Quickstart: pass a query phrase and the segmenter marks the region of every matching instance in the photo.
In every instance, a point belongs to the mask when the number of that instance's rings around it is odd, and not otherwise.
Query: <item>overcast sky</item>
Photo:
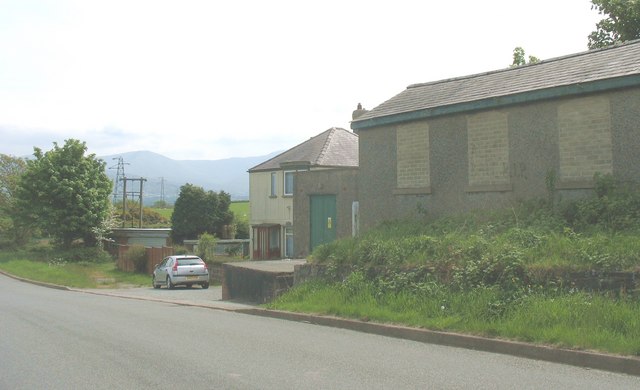
[[[347,128],[358,102],[369,110],[404,90],[409,85],[509,67],[514,47],[522,46],[527,54],[546,59],[587,50],[587,36],[603,16],[592,10],[590,0],[471,1],[339,0],[307,1],[257,0],[233,1],[159,0],[0,0],[0,153],[22,156],[32,154],[34,145],[46,151],[72,137],[86,142],[90,153],[106,155],[146,149],[174,159],[214,159],[261,155],[290,148],[333,126]]]

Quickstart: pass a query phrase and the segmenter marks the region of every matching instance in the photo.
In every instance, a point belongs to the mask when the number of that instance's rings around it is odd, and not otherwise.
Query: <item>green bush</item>
[[[215,251],[217,240],[215,236],[207,233],[202,233],[198,238],[198,256],[202,258],[203,260],[208,261],[213,261],[215,257]]]
[[[147,268],[147,259],[145,247],[141,245],[134,245],[129,247],[126,254],[127,258],[133,262],[135,272],[140,273],[146,273],[147,271],[146,266]]]

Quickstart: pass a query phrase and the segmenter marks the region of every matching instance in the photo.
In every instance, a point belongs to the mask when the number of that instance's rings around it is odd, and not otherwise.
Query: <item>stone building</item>
[[[418,208],[433,217],[475,209],[505,207],[523,199],[545,197],[550,189],[561,193],[565,198],[592,193],[595,173],[612,174],[619,179],[640,182],[640,41],[633,41],[622,45],[560,57],[524,66],[427,83],[410,85],[402,92],[353,120],[350,127],[359,135],[359,152],[358,195],[361,225],[364,230],[382,221],[415,215]]]

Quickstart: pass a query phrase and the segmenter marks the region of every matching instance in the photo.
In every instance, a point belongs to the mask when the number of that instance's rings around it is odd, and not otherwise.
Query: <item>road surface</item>
[[[0,389],[157,389],[174,387],[212,389],[579,389],[640,389],[640,377],[632,376],[483,352],[433,345],[333,328],[204,308],[51,289],[22,282],[0,275]],[[197,294],[207,290],[194,289],[183,292]]]

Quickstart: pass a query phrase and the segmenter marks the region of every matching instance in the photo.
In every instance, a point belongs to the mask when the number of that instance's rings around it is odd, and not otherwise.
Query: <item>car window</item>
[[[200,265],[204,263],[200,258],[187,258],[183,259],[178,259],[178,263],[179,267],[181,265],[185,266],[190,265]]]

